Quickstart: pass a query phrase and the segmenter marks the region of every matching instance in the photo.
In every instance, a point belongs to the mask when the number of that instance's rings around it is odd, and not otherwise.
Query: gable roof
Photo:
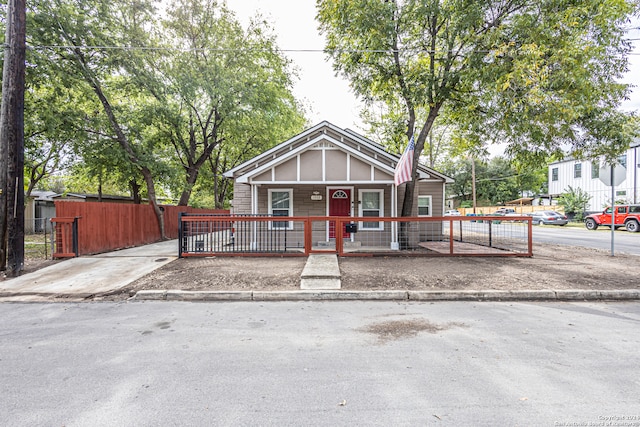
[[[283,163],[322,141],[327,141],[340,149],[361,160],[373,165],[377,168],[392,175],[401,156],[389,153],[380,145],[349,129],[342,129],[326,121],[324,121],[285,141],[257,156],[225,172],[223,176],[243,182],[247,182],[250,177],[258,175],[273,166]],[[449,183],[454,182],[451,178],[423,165],[418,165],[419,179],[437,179]]]

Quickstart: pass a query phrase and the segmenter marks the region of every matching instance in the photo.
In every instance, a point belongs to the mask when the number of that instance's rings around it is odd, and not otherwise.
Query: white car
[[[459,211],[454,209],[455,210],[449,210],[445,211],[444,217],[445,216],[461,216],[460,212]]]

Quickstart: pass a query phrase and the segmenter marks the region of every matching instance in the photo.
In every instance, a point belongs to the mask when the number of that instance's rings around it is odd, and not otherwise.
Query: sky
[[[294,86],[294,95],[307,107],[307,116],[313,126],[324,119],[341,128],[349,128],[362,133],[366,130],[359,116],[361,103],[350,89],[347,80],[336,76],[330,59],[322,52],[284,52],[294,63],[298,71],[298,79]],[[279,47],[284,51],[297,50],[323,50],[325,37],[319,34],[316,16],[315,0],[227,0],[228,7],[235,12],[239,20],[246,27],[252,17],[259,13],[269,22],[278,38]],[[640,87],[640,41],[634,42],[634,54],[630,56],[630,70],[622,81]],[[629,100],[623,103],[622,108],[628,111],[640,111],[640,88],[634,87]],[[640,22],[636,21],[629,26],[637,28],[628,32],[628,39],[640,39]]]

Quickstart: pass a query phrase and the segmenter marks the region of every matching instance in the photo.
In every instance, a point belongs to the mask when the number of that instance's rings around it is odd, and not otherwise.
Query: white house
[[[563,193],[567,191],[569,187],[582,189],[592,197],[586,207],[586,211],[601,211],[605,207],[611,204],[611,187],[603,183],[600,178],[600,163],[596,161],[579,160],[572,158],[550,164],[548,172],[549,193],[550,197],[558,197]],[[632,203],[640,203],[639,182],[640,156],[640,140],[635,140],[625,154],[619,157],[620,163],[624,168],[625,180],[615,187],[615,202]]]

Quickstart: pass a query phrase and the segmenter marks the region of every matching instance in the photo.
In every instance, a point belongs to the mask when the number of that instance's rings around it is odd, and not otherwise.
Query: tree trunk
[[[162,240],[167,240],[165,231],[164,214],[164,209],[157,204],[154,184],[153,177],[150,170],[146,167],[144,167],[140,170],[147,185],[147,189],[148,193],[149,201],[152,206],[157,218],[161,237]]]
[[[132,197],[134,205],[135,204],[141,204],[140,187],[135,179],[129,180],[129,184],[131,188]]]
[[[419,134],[417,139],[414,139],[415,147],[412,168],[412,180],[406,183],[406,186],[401,216],[412,216],[416,179],[418,175],[417,170],[420,156],[424,148],[425,142],[428,135],[438,114],[442,104],[437,104],[430,109],[428,117]],[[410,121],[415,116],[410,115]],[[409,132],[411,132],[413,128],[409,128]]]
[[[188,206],[188,201],[189,203],[191,193],[196,182],[199,174],[199,167],[189,167],[186,176],[186,181],[185,186],[181,194],[178,204],[178,206]]]
[[[0,146],[2,159],[0,169],[2,189],[0,216],[0,235],[2,249],[0,253],[1,269],[8,268],[7,276],[16,277],[24,268],[24,109],[26,30],[26,9],[25,0],[9,0],[7,14],[2,90],[2,104],[0,114]]]

